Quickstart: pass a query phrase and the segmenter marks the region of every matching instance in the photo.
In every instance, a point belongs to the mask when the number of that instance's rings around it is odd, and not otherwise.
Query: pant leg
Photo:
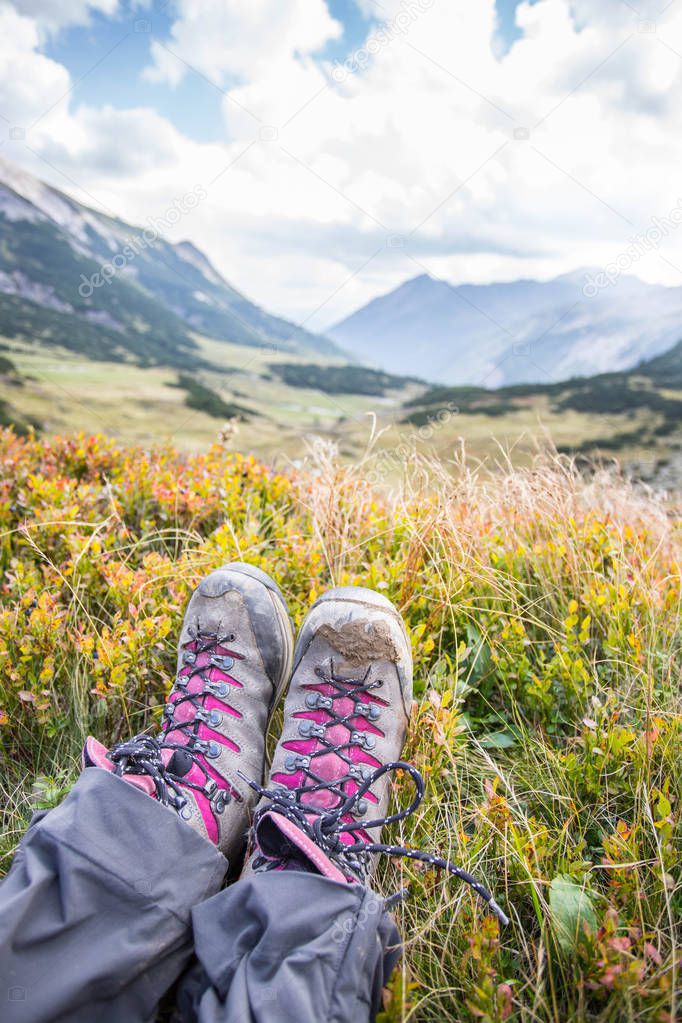
[[[192,952],[191,908],[220,889],[228,862],[212,845],[171,812],[134,787],[101,769],[87,768],[62,804],[34,821],[22,841],[9,874],[0,886],[0,1019],[5,1023],[44,1023],[57,1020],[72,1023],[141,1023],[153,1017],[159,999],[185,968]]]
[[[361,885],[344,885],[316,875],[289,870],[251,875],[198,906],[192,912],[198,963],[180,983],[176,1018],[186,1023],[367,1023],[373,1019],[380,1006],[381,991],[400,955],[399,934],[380,897]]]

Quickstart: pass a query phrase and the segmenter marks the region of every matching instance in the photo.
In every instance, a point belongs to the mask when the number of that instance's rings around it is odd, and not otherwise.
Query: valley
[[[312,386],[309,356],[231,345],[196,337],[203,367],[190,374],[200,389],[220,399],[202,408],[178,382],[186,376],[173,368],[91,360],[65,350],[5,339],[0,355],[15,368],[9,373],[0,361],[0,400],[5,419],[25,428],[32,422],[44,433],[102,432],[124,441],[145,444],[172,444],[182,451],[197,451],[216,441],[278,463],[302,458],[307,444],[316,435],[336,444],[345,461],[367,460],[367,470],[378,484],[389,485],[400,477],[405,462],[420,454],[437,454],[445,463],[456,459],[464,446],[469,455],[491,466],[508,461],[517,466],[528,465],[543,447],[574,455],[580,460],[615,458],[644,481],[677,487],[682,479],[680,414],[682,388],[665,362],[658,377],[597,378],[549,386],[535,385],[490,391],[478,388],[431,388],[420,382],[389,377],[382,393],[346,393],[321,389],[325,372],[332,372],[336,388],[347,367],[339,360],[320,356],[315,364],[318,387]],[[300,366],[303,386],[293,384],[296,366]],[[353,366],[348,386],[358,386]]]
[[[575,456],[580,464],[617,458],[636,477],[667,487],[678,487],[682,476],[682,352],[682,289],[651,286],[629,276],[587,298],[581,289],[585,270],[544,282],[521,280],[504,284],[453,286],[423,274],[368,304],[321,337],[264,310],[225,280],[192,242],[171,243],[149,228],[131,225],[85,206],[6,162],[0,162],[0,423],[49,435],[102,432],[127,442],[170,445],[193,452],[216,441],[272,461],[301,460],[312,437],[333,441],[346,461],[364,460],[377,482],[388,485],[400,476],[404,463],[421,454],[436,454],[447,464],[463,451],[491,466],[504,461],[527,466],[543,447]]]
[[[25,428],[32,422],[44,433],[103,432],[131,443],[172,443],[183,451],[194,451],[217,440],[231,416],[210,414],[186,404],[187,392],[177,385],[180,374],[173,368],[160,366],[142,367],[121,362],[93,361],[69,351],[7,339],[0,354],[14,366],[16,373],[3,372],[0,362],[0,395],[5,419]],[[281,363],[287,366],[308,365],[307,358],[198,338],[197,343],[203,362],[211,367],[193,370],[192,377],[228,404],[243,410],[228,432],[235,446],[262,456],[300,457],[304,436],[318,434],[340,440],[349,455],[357,454],[369,433],[369,413],[379,410],[383,416],[400,418],[403,402],[423,391],[425,386],[411,383],[399,390],[387,390],[384,394],[328,393],[319,389],[292,386],[281,379],[270,367]],[[319,369],[339,365],[320,357]]]

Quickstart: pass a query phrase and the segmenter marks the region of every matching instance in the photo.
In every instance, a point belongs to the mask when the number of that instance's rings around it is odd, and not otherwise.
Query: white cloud
[[[163,167],[176,168],[181,165],[182,152],[187,140],[164,118],[151,109],[139,108],[128,110],[118,110],[108,105],[96,108],[82,105],[69,119],[62,137],[56,137],[52,131],[48,131],[40,152],[60,167],[70,167],[72,171],[90,179],[114,182],[122,178],[129,184],[131,177],[150,173],[159,177]]]
[[[35,18],[41,29],[50,32],[68,26],[88,23],[92,12],[97,12],[107,16],[113,16],[117,14],[119,9],[119,0],[14,0],[13,6],[19,13]]]
[[[150,79],[177,84],[188,71],[188,64],[219,84],[226,84],[235,80],[252,79],[284,64],[295,64],[295,54],[306,55],[321,49],[326,43],[340,35],[342,28],[331,16],[324,0],[290,0],[285,5],[279,0],[251,0],[247,5],[241,0],[180,0],[178,17],[173,24],[169,39],[164,44],[154,41],[151,48],[153,64],[146,73]]]
[[[548,276],[586,264],[601,264],[621,252],[631,237],[678,204],[677,169],[682,163],[682,14],[673,6],[654,23],[649,0],[639,0],[637,16],[619,0],[606,0],[592,16],[585,0],[547,0],[521,4],[516,13],[524,34],[500,61],[494,54],[495,10],[494,0],[438,0],[413,7],[410,23],[382,38],[373,24],[360,62],[351,55],[348,74],[320,61],[319,50],[340,31],[322,0],[262,1],[249,6],[233,0],[182,0],[167,40],[155,41],[151,75],[172,85],[188,70],[161,47],[161,41],[229,92],[223,103],[227,138],[209,145],[192,142],[151,109],[123,111],[64,102],[40,122],[29,142],[53,167],[34,161],[32,169],[85,200],[68,178],[130,219],[145,220],[197,183],[208,185],[209,198],[179,226],[238,287],[281,313],[303,318],[324,304],[313,325],[325,324],[425,267],[452,280],[486,280],[524,275]],[[0,23],[0,86],[27,123],[58,96],[68,72],[39,54],[36,24],[13,14],[14,22]],[[637,263],[637,272],[652,280],[682,283],[666,259],[682,267],[682,231]],[[7,155],[23,162],[35,159],[18,143]]]
[[[9,6],[0,5],[0,94],[2,98],[2,111],[12,127],[24,127],[41,114],[57,97],[68,89],[70,81],[69,73],[63,66],[38,52],[39,30],[34,20],[23,16]]]

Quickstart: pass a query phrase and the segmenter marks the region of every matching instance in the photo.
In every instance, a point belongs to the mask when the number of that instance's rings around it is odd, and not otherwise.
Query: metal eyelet
[[[211,777],[203,787],[203,791],[210,803],[214,813],[223,813],[231,798],[227,789],[219,789],[217,784]]]
[[[218,727],[221,723],[223,719],[223,715],[219,711],[212,709],[209,713],[207,717],[207,724],[213,727]]]
[[[324,727],[319,725],[312,721],[304,719],[299,722],[298,730],[300,735],[304,737],[310,737],[323,738],[325,733]]]
[[[197,658],[197,654],[192,651],[184,651],[182,659],[182,663],[188,665],[195,665]]]
[[[356,731],[352,731],[349,741],[351,745],[357,745],[365,748],[366,749],[373,749],[376,744],[376,740],[374,736]]]
[[[178,811],[179,815],[183,820],[188,821],[192,818],[192,811],[188,804],[184,804]]]
[[[316,692],[307,693],[305,704],[308,709],[321,709],[332,710],[332,699]]]
[[[204,787],[204,792],[210,803],[215,813],[219,814],[224,811],[226,804],[226,798],[229,802],[229,795],[227,791],[218,787],[217,783],[212,779],[208,779]]]
[[[359,817],[363,816],[367,811],[368,807],[368,803],[365,799],[360,799],[357,803],[352,811],[353,816]]]
[[[219,744],[213,740],[208,741],[200,739],[196,739],[192,745],[192,750],[203,754],[209,758],[214,759],[218,758],[222,752]]]
[[[367,704],[357,701],[355,704],[355,715],[365,717],[371,721],[377,720],[381,714],[379,707],[371,703]]]
[[[211,654],[209,664],[222,670],[229,670],[234,664],[234,658],[227,655]]]
[[[285,759],[285,769],[289,772],[293,772],[300,768],[308,768],[310,764],[310,757],[293,754],[288,754]]]
[[[229,684],[225,682],[215,682],[209,681],[205,686],[205,691],[220,697],[227,695],[229,688]]]

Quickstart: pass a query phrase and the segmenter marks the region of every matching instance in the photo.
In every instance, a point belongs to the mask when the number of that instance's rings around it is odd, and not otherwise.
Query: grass
[[[4,866],[36,806],[53,805],[77,776],[80,745],[90,731],[107,743],[157,722],[174,668],[174,644],[188,595],[202,574],[229,559],[244,558],[266,569],[281,583],[297,624],[315,597],[332,583],[376,586],[399,606],[411,633],[415,660],[415,707],[407,756],[427,778],[427,796],[418,813],[391,831],[392,840],[442,852],[484,880],[512,919],[503,931],[467,887],[409,862],[383,863],[376,881],[383,893],[409,884],[412,893],[396,910],[407,953],[387,992],[382,1021],[650,1021],[669,1023],[676,1018],[682,932],[682,700],[680,694],[681,524],[677,509],[611,475],[579,476],[566,458],[546,458],[525,469],[488,470],[415,458],[409,473],[390,494],[378,494],[369,481],[371,462],[343,468],[331,447],[318,442],[301,468],[283,474],[217,446],[191,457],[167,448],[120,447],[100,436],[37,440],[0,432],[0,555],[4,579],[0,609],[0,715]],[[402,804],[411,797],[406,779],[397,779],[395,797]]]

